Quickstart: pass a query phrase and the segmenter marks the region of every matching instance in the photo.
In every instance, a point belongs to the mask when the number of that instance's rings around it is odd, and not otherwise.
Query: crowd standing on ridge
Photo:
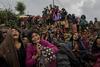
[[[12,27],[4,26],[0,26],[0,67],[100,67],[100,21],[96,18],[95,17],[93,22],[92,19],[89,23],[87,20],[85,15],[81,15],[81,17],[74,16],[76,15],[74,14],[69,14],[64,8],[60,9],[59,6],[54,6],[53,8],[51,4],[49,7],[43,8],[45,9],[41,12],[43,13],[42,17],[40,16],[33,16],[29,15],[26,17],[21,17],[17,23],[17,27],[11,26]]]

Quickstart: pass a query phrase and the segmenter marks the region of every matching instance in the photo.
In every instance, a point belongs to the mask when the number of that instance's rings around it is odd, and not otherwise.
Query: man
[[[100,21],[97,20],[97,18],[94,18],[95,21],[94,22],[95,29],[100,35]]]

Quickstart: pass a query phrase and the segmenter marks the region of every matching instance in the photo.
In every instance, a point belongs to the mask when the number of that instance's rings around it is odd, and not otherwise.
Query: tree
[[[25,7],[24,3],[20,2],[17,2],[17,4],[15,8],[19,13],[19,15],[25,14],[24,13],[24,11],[26,7]]]
[[[18,18],[17,17],[15,13],[13,13],[13,11],[9,9],[3,9],[5,10],[1,9],[0,12],[0,24],[4,24],[8,26],[13,26],[17,25]]]

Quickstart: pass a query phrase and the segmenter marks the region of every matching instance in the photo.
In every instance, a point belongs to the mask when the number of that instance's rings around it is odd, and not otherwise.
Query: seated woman
[[[26,67],[34,67],[32,66],[37,67],[43,67],[41,66],[46,67],[56,67],[56,62],[55,58],[56,60],[55,55],[58,51],[57,47],[45,40],[41,39],[40,40],[40,35],[36,32],[31,32],[29,35],[29,39],[31,43],[29,43],[31,44],[27,46],[26,51]]]

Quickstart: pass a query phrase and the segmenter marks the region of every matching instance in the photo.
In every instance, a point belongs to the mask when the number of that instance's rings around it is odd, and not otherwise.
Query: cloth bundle
[[[56,59],[56,57],[53,52],[51,48],[46,47],[42,46],[40,44],[38,45],[41,51],[41,55],[44,56],[47,61],[51,62],[51,61]]]
[[[42,46],[40,44],[38,45],[40,50],[41,50],[41,54],[38,60],[39,64],[38,63],[38,67],[48,67],[50,62],[51,62],[56,59],[56,57],[53,53],[51,48],[46,47]]]

